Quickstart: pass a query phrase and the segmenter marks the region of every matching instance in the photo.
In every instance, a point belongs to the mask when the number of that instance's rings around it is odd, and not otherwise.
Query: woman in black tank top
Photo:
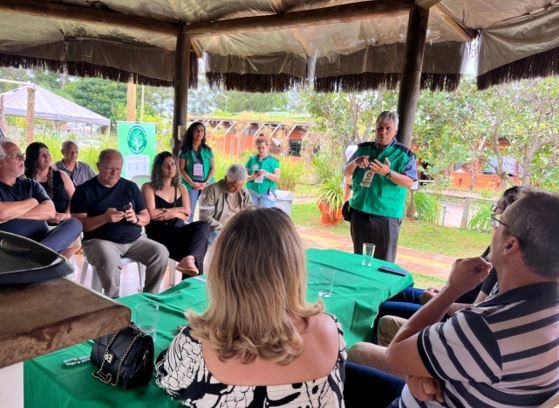
[[[148,237],[166,246],[170,253],[170,257],[178,262],[176,269],[186,276],[195,276],[202,273],[203,261],[207,248],[210,229],[209,223],[205,221],[199,221],[187,224],[191,211],[189,196],[185,188],[180,181],[175,157],[169,152],[162,152],[155,157],[152,170],[151,181],[143,185],[142,190],[151,221],[145,228]]]

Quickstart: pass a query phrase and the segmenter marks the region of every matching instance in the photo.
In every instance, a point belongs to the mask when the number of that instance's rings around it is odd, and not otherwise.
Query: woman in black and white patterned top
[[[343,407],[343,372],[346,355],[342,332],[334,317],[323,313],[321,304],[309,304],[305,302],[306,286],[305,258],[301,241],[289,217],[277,209],[248,209],[233,217],[216,242],[215,254],[210,265],[208,276],[209,305],[207,311],[200,315],[187,311],[188,325],[173,341],[169,349],[161,355],[157,365],[157,383],[174,398],[191,407]]]

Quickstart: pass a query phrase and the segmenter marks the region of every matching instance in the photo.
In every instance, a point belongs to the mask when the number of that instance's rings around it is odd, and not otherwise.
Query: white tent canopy
[[[34,118],[56,121],[67,122],[76,122],[104,126],[110,126],[110,119],[102,116],[67,99],[53,93],[39,86],[38,85],[25,85],[1,94],[4,99],[4,115],[27,116],[27,108],[28,88],[32,86],[35,90]]]

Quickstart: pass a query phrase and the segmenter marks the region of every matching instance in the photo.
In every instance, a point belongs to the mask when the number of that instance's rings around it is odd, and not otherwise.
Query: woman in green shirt
[[[185,133],[179,155],[179,169],[182,180],[188,191],[190,199],[191,213],[188,221],[192,223],[198,199],[201,192],[212,180],[214,172],[214,157],[211,149],[206,143],[206,130],[204,125],[200,122],[194,122],[189,127]]]
[[[279,161],[274,157],[269,154],[269,148],[268,139],[263,136],[259,136],[256,141],[257,154],[250,157],[245,166],[249,175],[248,180],[247,187],[251,195],[254,205],[261,207],[268,208],[275,207],[275,193],[280,176],[280,170]]]

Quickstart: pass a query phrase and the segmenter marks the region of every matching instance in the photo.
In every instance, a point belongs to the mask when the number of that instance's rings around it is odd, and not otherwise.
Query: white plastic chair
[[[131,263],[136,263],[137,265],[139,282],[138,291],[142,292],[145,281],[145,273],[146,267],[141,263],[133,260],[129,258],[121,258],[121,267]],[[103,289],[97,273],[94,267],[92,267],[92,274],[91,289],[100,293],[103,293]],[[87,272],[89,266],[90,266],[87,260],[84,255],[83,264],[80,279],[80,284],[84,285]]]

